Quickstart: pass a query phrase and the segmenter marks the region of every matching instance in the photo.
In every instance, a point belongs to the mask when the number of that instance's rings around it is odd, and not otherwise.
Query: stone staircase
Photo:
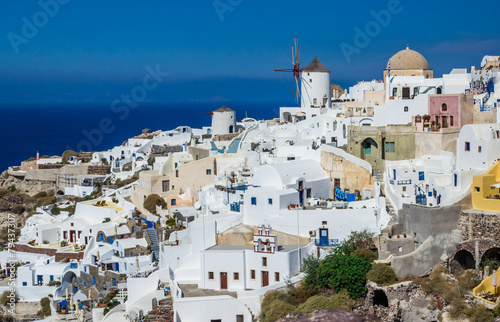
[[[173,322],[174,318],[173,299],[170,297],[159,301],[156,310],[151,311],[144,319],[145,322]]]
[[[148,227],[147,232],[151,240],[151,250],[154,255],[154,260],[158,260],[159,258],[159,246],[157,234],[155,228],[149,228]]]
[[[380,185],[381,193],[384,194],[385,186],[383,179],[383,173],[380,169],[373,167],[372,170],[372,175],[374,179],[375,182],[380,182]],[[390,219],[389,225],[395,224],[398,222],[397,219],[397,213],[393,206],[392,205],[386,197],[386,209],[387,213],[391,216],[391,221]]]
[[[389,202],[386,197],[386,209],[387,213],[391,216],[391,220],[389,221],[389,225],[397,224],[398,222],[398,217],[396,212],[394,208],[390,202]]]
[[[382,185],[383,183],[383,173],[380,169],[373,167],[372,170],[372,176],[374,177],[375,181],[381,182]]]

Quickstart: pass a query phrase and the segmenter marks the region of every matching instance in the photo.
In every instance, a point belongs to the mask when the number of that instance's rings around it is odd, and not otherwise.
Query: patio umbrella
[[[493,270],[492,281],[492,285],[494,288],[494,294],[496,297],[496,288],[498,284],[497,279],[497,275],[495,270]]]

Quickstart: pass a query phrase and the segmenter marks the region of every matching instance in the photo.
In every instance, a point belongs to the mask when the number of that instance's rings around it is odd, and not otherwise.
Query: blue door
[[[424,205],[425,207],[426,203],[426,195],[422,193],[416,196],[416,203],[420,205]]]
[[[457,174],[454,174],[454,186],[457,186],[457,183],[458,179],[457,181],[458,177]]]
[[[320,245],[328,245],[329,241],[328,234],[328,229],[324,228],[320,228],[319,230],[320,236]]]
[[[42,275],[38,275],[37,278],[37,284],[39,285],[43,285],[43,277]]]
[[[396,171],[394,168],[393,171],[394,180],[396,180]]]

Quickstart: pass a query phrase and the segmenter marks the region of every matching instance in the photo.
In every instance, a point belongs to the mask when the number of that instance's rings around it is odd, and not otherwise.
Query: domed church
[[[430,67],[425,57],[416,51],[412,50],[408,46],[405,50],[401,50],[390,58],[384,71],[384,80],[387,78],[388,72],[390,68],[390,76],[423,76],[426,78],[433,78],[433,71]]]

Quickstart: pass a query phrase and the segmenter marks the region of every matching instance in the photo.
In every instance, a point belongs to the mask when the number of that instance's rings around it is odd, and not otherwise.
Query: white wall
[[[199,297],[177,299],[174,303],[174,308],[175,314],[174,321],[179,322],[204,321],[218,320],[219,319],[223,322],[231,322],[236,321],[236,315],[244,315],[244,322],[249,322],[253,321],[251,313],[245,305],[240,301],[230,296],[223,296]]]
[[[310,107],[311,105],[320,106],[324,105],[327,107],[331,106],[330,76],[330,72],[301,72],[301,107]],[[326,103],[322,103],[326,95]],[[316,99],[316,104],[314,104],[314,99]]]
[[[351,232],[366,229],[377,234],[387,225],[389,218],[385,210],[385,204],[381,198],[377,198],[381,200],[371,199],[372,207],[357,209],[332,209],[300,210],[294,209],[290,210],[286,209],[280,210],[279,213],[268,215],[255,213],[249,220],[245,212],[245,223],[252,224],[256,222],[272,226],[274,230],[296,235],[298,231],[301,236],[309,236],[309,231],[317,229],[322,226],[323,221],[327,222],[326,228],[329,228],[330,239],[335,239],[344,240]],[[348,205],[355,207],[355,202]],[[299,218],[297,223],[297,213]]]
[[[236,113],[233,111],[228,111],[226,112],[214,112],[212,116],[212,134],[215,135],[232,133],[236,132]],[[230,126],[234,127],[231,133],[230,131]]]

